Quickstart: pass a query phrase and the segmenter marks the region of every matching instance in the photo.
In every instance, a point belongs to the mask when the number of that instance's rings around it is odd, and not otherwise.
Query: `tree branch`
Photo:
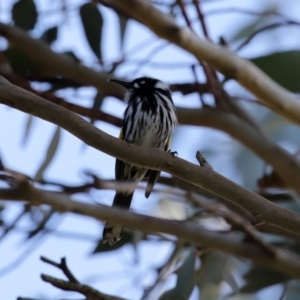
[[[179,108],[177,111],[178,118],[181,124],[205,126],[223,131],[229,134],[251,150],[275,169],[280,176],[285,181],[286,185],[294,189],[300,194],[299,181],[300,183],[300,165],[294,157],[271,140],[270,137],[261,130],[257,130],[247,122],[233,114],[224,112],[214,109],[207,108],[203,109],[197,109]]]
[[[62,280],[48,275],[41,274],[42,280],[49,283],[58,288],[67,291],[74,291],[82,294],[88,298],[86,299],[93,300],[126,300],[123,298],[109,295],[102,293],[95,289],[87,285],[82,284],[77,280],[68,267],[66,261],[65,257],[61,259],[60,264],[47,258],[42,256],[41,259],[42,261],[51,265],[61,270],[65,275],[69,281]],[[17,299],[22,299],[21,297]],[[24,182],[23,185],[24,187]]]
[[[251,259],[257,263],[262,264],[281,271],[295,278],[300,278],[300,259],[291,253],[276,248],[276,255],[271,255],[255,243],[251,242],[241,242],[239,238],[221,233],[207,230],[192,222],[177,222],[143,215],[134,213],[118,208],[114,208],[101,205],[97,206],[72,200],[67,196],[63,194],[56,194],[44,191],[40,191],[35,188],[26,181],[18,181],[15,186],[16,186],[13,200],[24,200],[33,205],[45,204],[60,212],[71,212],[92,217],[98,220],[112,222],[117,225],[120,225],[148,232],[160,232],[173,235],[183,241],[197,245],[204,245],[213,247],[232,254]],[[3,195],[4,189],[0,189],[0,199],[3,199]],[[57,286],[53,280],[52,284],[61,288],[64,285]]]
[[[269,107],[278,113],[300,125],[300,104],[296,97],[276,83],[258,68],[250,62],[243,59],[227,49],[215,45],[208,41],[203,40],[190,30],[179,26],[172,17],[155,8],[150,2],[139,0],[129,0],[125,2],[121,0],[98,0],[98,1],[117,8],[141,23],[147,27],[160,37],[173,43],[192,54],[200,61],[204,61],[227,77],[234,79],[248,90]]]
[[[258,195],[240,186],[218,174],[210,170],[204,169],[197,166],[182,159],[178,158],[158,149],[146,148],[127,143],[122,140],[113,137],[96,128],[78,116],[59,106],[45,100],[29,92],[15,86],[11,84],[6,80],[0,77],[0,102],[14,108],[31,114],[60,126],[86,143],[91,146],[123,161],[154,170],[162,170],[194,185],[199,186],[245,209],[255,217],[254,221],[265,222],[300,234],[300,221],[299,214],[294,212],[280,207],[272,203]],[[300,190],[299,184],[296,190]]]

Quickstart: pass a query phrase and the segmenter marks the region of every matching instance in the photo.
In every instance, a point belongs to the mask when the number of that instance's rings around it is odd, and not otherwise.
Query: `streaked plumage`
[[[128,104],[124,113],[123,124],[120,135],[120,138],[130,143],[145,147],[158,148],[167,151],[169,150],[170,137],[177,123],[174,105],[168,85],[157,79],[146,77],[142,77],[129,82],[114,80],[110,80],[122,85],[128,89],[124,99]],[[133,187],[125,192],[117,192],[114,198],[113,205],[128,208],[130,207],[135,188],[138,182],[147,176],[148,180],[145,195],[148,198],[153,189],[153,187],[160,175],[159,171],[143,169],[116,159],[115,176],[117,181],[122,182],[133,182]],[[109,223],[106,223],[103,233],[103,242],[108,242],[112,245],[121,239],[123,228]]]

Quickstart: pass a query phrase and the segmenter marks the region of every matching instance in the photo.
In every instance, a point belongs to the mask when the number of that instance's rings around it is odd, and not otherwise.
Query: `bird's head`
[[[147,77],[142,77],[135,79],[132,81],[125,81],[114,79],[109,79],[109,81],[114,82],[123,86],[127,89],[130,94],[135,93],[136,93],[142,96],[156,92],[170,92],[169,87],[168,85],[158,79]]]

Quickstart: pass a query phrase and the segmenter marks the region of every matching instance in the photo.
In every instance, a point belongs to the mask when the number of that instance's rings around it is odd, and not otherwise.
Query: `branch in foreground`
[[[276,248],[276,255],[272,255],[253,242],[243,242],[237,237],[233,236],[229,236],[225,234],[207,230],[192,222],[177,222],[148,216],[130,212],[119,208],[114,208],[101,205],[97,206],[72,200],[67,195],[37,190],[26,181],[17,181],[14,189],[0,189],[0,199],[17,200],[22,201],[23,199],[33,205],[38,205],[45,204],[60,212],[71,212],[82,215],[89,216],[101,221],[105,220],[109,222],[147,232],[159,232],[176,236],[180,240],[197,245],[203,245],[213,247],[235,255],[251,259],[255,262],[278,270],[296,278],[300,278],[300,259],[295,255],[289,252]]]
[[[37,78],[31,78],[34,80],[49,81],[53,81],[57,83],[58,79],[49,77],[52,75],[65,77],[63,80],[69,79],[69,80],[73,81],[65,84],[73,86],[77,83],[87,86],[94,86],[105,96],[113,96],[119,99],[123,100],[125,93],[125,89],[120,86],[115,86],[112,90],[111,85],[106,79],[113,78],[113,74],[106,72],[98,72],[90,68],[74,62],[71,58],[63,54],[54,52],[47,44],[40,40],[32,38],[23,30],[15,26],[11,26],[0,22],[0,35],[4,36],[9,42],[28,56],[35,63],[44,66],[38,70],[47,69],[47,74],[37,74]],[[170,84],[171,90],[174,92],[180,92],[184,95],[190,94],[194,92],[205,93],[210,93],[210,87],[205,83],[181,83],[177,84]]]
[[[74,291],[82,294],[88,298],[86,299],[93,300],[124,300],[126,299],[115,296],[104,294],[93,288],[87,285],[81,284],[70,271],[66,263],[66,259],[62,258],[60,263],[57,263],[45,257],[41,257],[42,261],[58,268],[65,274],[69,281],[67,281],[50,276],[42,274],[41,275],[42,280],[49,283],[58,288],[67,291]]]
[[[180,27],[171,16],[164,13],[157,9],[149,1],[135,0],[130,0],[126,1],[118,0],[97,0],[107,5],[115,7],[146,26],[160,37],[173,43],[192,54],[200,61],[204,61],[217,70],[224,74],[226,77],[234,79],[242,85],[264,103],[278,113],[300,125],[300,104],[296,97],[275,82],[257,67],[250,62],[243,59],[227,49],[215,45],[209,41],[201,40],[197,35],[187,28]]]
[[[199,125],[221,130],[229,134],[251,150],[270,165],[273,166],[276,171],[288,186],[300,192],[299,186],[300,178],[300,165],[294,157],[271,140],[269,136],[262,131],[257,130],[246,122],[235,115],[207,108],[203,109],[195,109],[181,108],[177,110],[178,118],[182,124],[193,125]]]
[[[300,234],[300,221],[299,214],[289,210],[280,207],[272,203],[258,195],[240,186],[218,174],[210,170],[202,168],[158,149],[140,147],[123,141],[113,137],[100,130],[78,116],[59,106],[45,100],[33,94],[11,84],[6,80],[0,77],[0,102],[14,108],[41,118],[62,127],[77,137],[88,145],[126,162],[150,169],[164,171],[192,184],[203,188],[243,208],[253,215],[253,220],[254,224],[261,223],[268,223],[291,231]],[[295,185],[295,189],[300,193],[300,184]]]
[[[288,185],[297,190],[300,179],[300,167],[296,160],[270,140],[267,135],[260,131],[254,132],[244,120],[240,120],[233,114],[225,114],[218,110],[206,109],[202,109],[198,110],[192,109],[177,108],[177,113],[180,124],[198,125],[207,126],[227,132],[235,138],[251,149],[259,156],[271,165],[285,181]],[[70,103],[56,96],[46,93],[38,93],[32,89],[28,83],[23,80],[20,83],[20,78],[16,78],[12,73],[11,76],[7,75],[12,82],[24,88],[39,95],[52,102],[84,116],[99,120],[103,120],[112,124],[121,126],[121,119],[98,110],[84,107]],[[172,86],[174,89],[178,88],[183,93],[189,93],[196,89],[203,93],[208,88],[207,85],[194,86],[190,84],[176,84]],[[37,46],[35,40],[28,37],[28,42],[31,42],[30,49],[40,45],[38,41]],[[60,55],[53,52],[53,56]],[[14,32],[14,28],[10,29]],[[47,56],[47,64],[49,59]],[[90,69],[91,72],[96,72]],[[102,83],[107,85],[107,82]],[[237,127],[235,123],[239,124]]]
[[[26,32],[19,28],[6,25],[0,22],[0,34],[9,40],[14,45],[22,50],[29,58],[43,66],[43,70],[47,70],[47,74],[40,74],[44,76],[59,75],[83,84],[89,86],[91,85],[102,91],[103,95],[112,95],[119,97],[123,95],[125,89],[117,86],[112,89],[110,85],[106,83],[108,79],[113,77],[113,75],[102,72],[97,72],[80,64],[76,63],[69,57],[63,54],[54,53],[47,44],[40,40],[31,38]]]

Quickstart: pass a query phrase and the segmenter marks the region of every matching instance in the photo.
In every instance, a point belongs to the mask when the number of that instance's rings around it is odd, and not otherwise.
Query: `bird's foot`
[[[171,149],[169,149],[168,152],[169,153],[174,157],[174,156],[179,154],[178,153],[177,151],[171,151]]]

